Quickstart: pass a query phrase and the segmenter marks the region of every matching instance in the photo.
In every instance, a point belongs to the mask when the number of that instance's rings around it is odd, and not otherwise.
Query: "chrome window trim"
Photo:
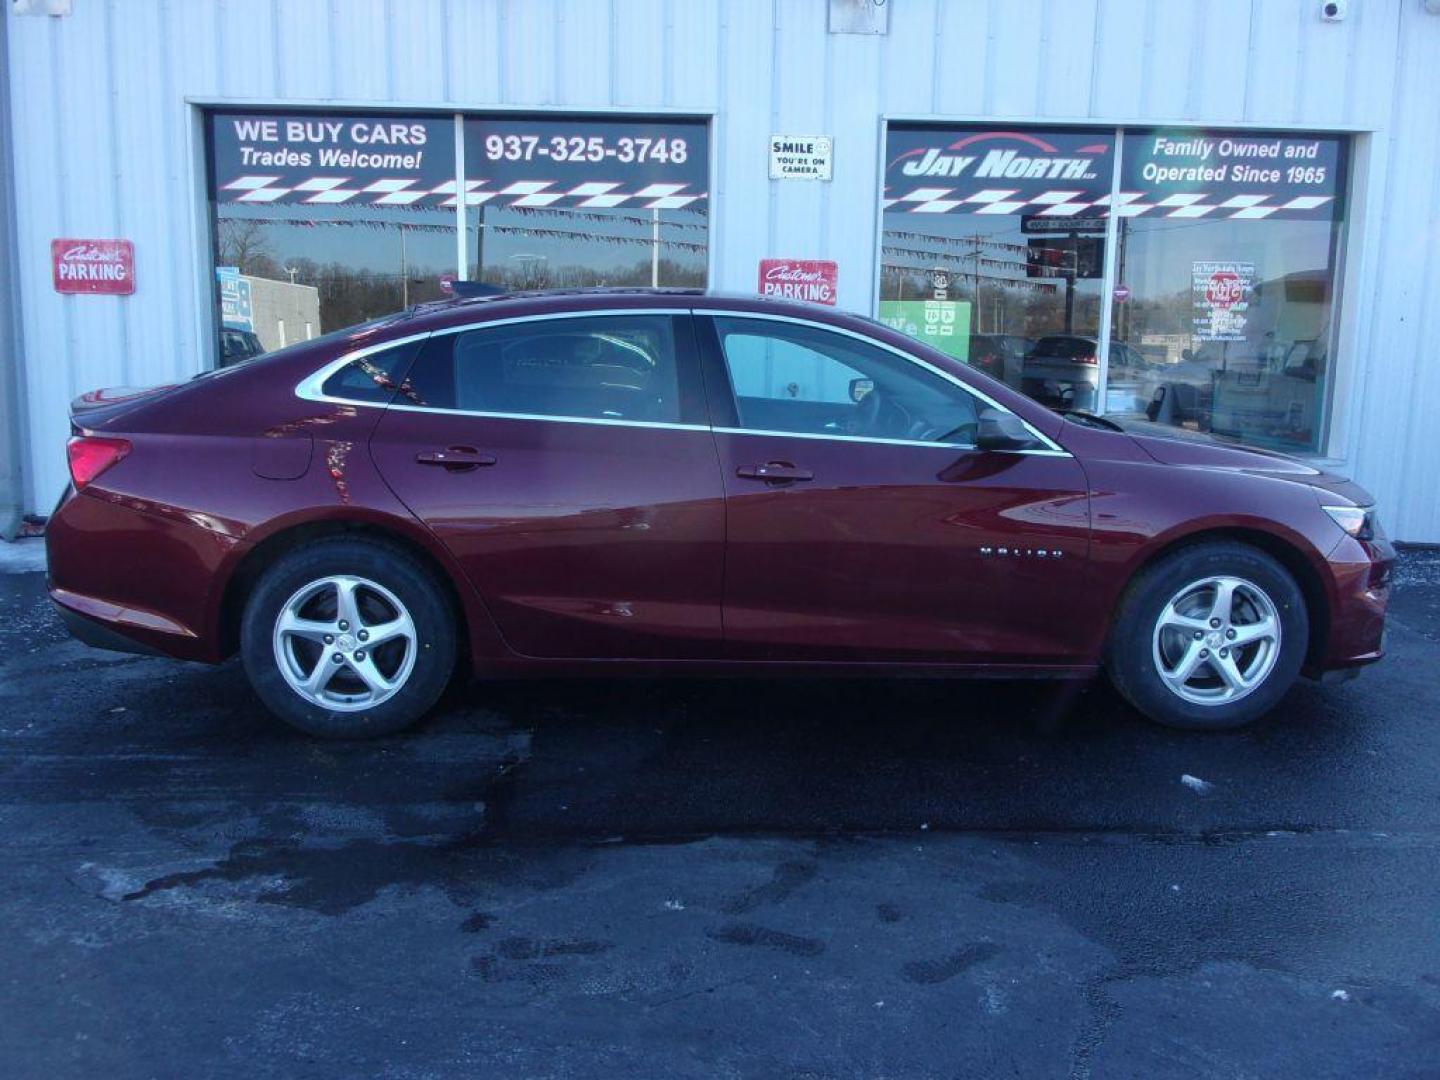
[[[533,421],[674,430],[707,432],[713,430],[707,425],[631,420],[600,417],[575,417],[519,413],[450,409],[439,407],[391,404],[388,408],[409,413],[415,413],[511,420]]]
[[[939,442],[819,433],[806,433],[761,429],[730,427],[711,427],[716,434],[740,435],[849,442],[969,451],[974,451],[978,449],[974,444]],[[988,452],[1033,456],[1058,457],[1072,457],[1068,452],[1048,449],[1022,449],[1018,450],[997,450]]]
[[[743,435],[866,443],[884,445],[938,448],[973,451],[977,448],[972,444],[886,438],[825,433],[798,432],[732,427],[713,427],[711,430],[718,434]]]
[[[858,332],[813,319],[771,313],[718,308],[609,308],[507,317],[470,322],[395,338],[349,351],[326,364],[296,385],[294,393],[303,400],[354,407],[387,408],[406,412],[484,418],[691,431],[904,446],[975,450],[975,445],[817,433],[803,433],[707,425],[453,409],[437,407],[361,401],[322,393],[323,384],[342,368],[367,355],[433,337],[526,322],[623,315],[671,316],[680,315],[716,315],[801,325],[850,338],[890,352],[934,374],[994,408],[1011,415],[1017,415],[981,391],[950,374],[901,349]],[[1023,425],[1045,448],[996,452],[1030,456],[1069,457],[1073,456],[1022,418]]]
[[[947,372],[937,368],[911,353],[862,333],[816,320],[782,314],[718,308],[695,308],[693,314],[771,321],[805,326],[851,338],[889,352],[912,363],[952,384],[991,407],[1020,419],[1026,430],[1044,446],[1043,450],[1008,451],[1035,455],[1071,457],[1070,453],[1035,428],[1027,421],[988,395]],[[795,435],[787,432],[754,432],[760,434]],[[893,442],[897,440],[869,439],[876,442]],[[920,445],[945,445],[949,444],[920,443]]]

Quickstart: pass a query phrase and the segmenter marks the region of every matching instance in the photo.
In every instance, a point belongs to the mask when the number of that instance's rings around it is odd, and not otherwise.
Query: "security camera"
[[[1320,7],[1320,16],[1323,21],[1330,22],[1339,22],[1347,17],[1349,4],[1347,0],[1324,0]]]

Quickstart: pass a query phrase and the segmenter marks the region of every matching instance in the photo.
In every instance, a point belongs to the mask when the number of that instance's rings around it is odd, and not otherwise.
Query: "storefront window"
[[[706,124],[682,120],[603,120],[475,117],[465,122],[466,222],[469,277],[511,289],[558,288],[605,285],[703,287],[706,281],[708,153]]]
[[[509,289],[626,285],[705,286],[708,260],[708,128],[704,121],[585,118],[468,117],[458,124],[454,114],[401,115],[235,112],[226,110],[208,116],[218,324],[216,360],[224,365],[450,294],[452,279],[480,280]]]
[[[1338,238],[1343,214],[1345,141],[1342,137],[1157,130],[1125,133],[1111,335],[1115,343],[1105,405],[1111,415],[1151,420],[1284,449],[1313,450],[1319,447],[1330,362]]]
[[[215,255],[223,337],[248,336],[265,352],[442,296],[441,277],[454,272],[456,257],[453,199],[455,179],[454,123],[451,117],[428,116],[271,114],[217,112],[210,116],[212,187],[215,215]],[[235,359],[233,348],[222,350],[221,363]]]
[[[879,317],[888,323],[1056,408],[1092,409],[1096,406],[1105,222],[1095,207],[1110,195],[1115,138],[1113,130],[1024,130],[971,127],[945,129],[892,126],[887,135]]]
[[[1127,130],[1118,155],[1114,131],[893,126],[887,132],[879,318],[1057,408],[1101,411],[1115,418],[1180,426],[1259,445],[1310,451],[1320,446],[1334,317],[1337,253],[1344,210],[1346,147],[1345,137],[1186,130]],[[1102,347],[1101,298],[1112,305]]]

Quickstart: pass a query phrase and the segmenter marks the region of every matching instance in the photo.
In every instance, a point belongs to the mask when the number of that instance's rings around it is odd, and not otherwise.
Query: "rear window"
[[[389,403],[399,391],[408,397],[414,396],[405,381],[408,374],[408,369],[418,350],[418,342],[411,342],[356,358],[330,376],[322,386],[322,393],[329,397],[360,402]]]

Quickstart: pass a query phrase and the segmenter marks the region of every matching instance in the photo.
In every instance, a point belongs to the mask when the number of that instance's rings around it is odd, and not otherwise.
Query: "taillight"
[[[131,451],[131,444],[128,440],[90,436],[78,436],[70,439],[67,445],[69,468],[75,488],[80,491],[101,474],[124,458]]]
[[[1093,355],[1081,356],[1079,362],[1086,365],[1098,365],[1098,360],[1096,356]]]

